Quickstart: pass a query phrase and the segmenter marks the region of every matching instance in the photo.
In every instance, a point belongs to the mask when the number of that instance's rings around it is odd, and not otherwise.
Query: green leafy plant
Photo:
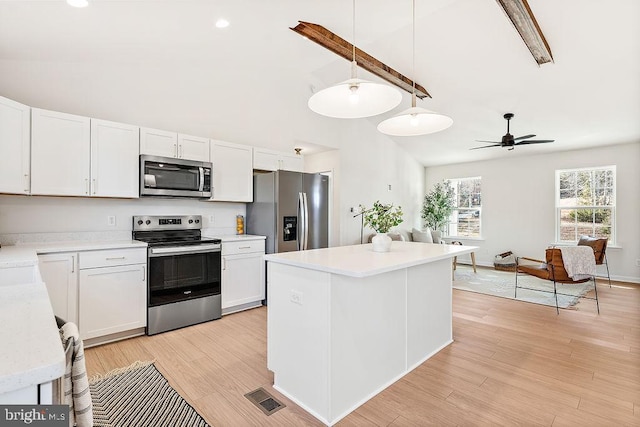
[[[371,209],[366,209],[364,206],[360,205],[360,212],[364,214],[364,223],[379,233],[388,233],[391,228],[398,225],[403,222],[402,216],[403,214],[401,207],[397,206],[394,210],[393,204],[383,204],[379,201],[376,201]]]
[[[435,184],[432,190],[425,195],[422,208],[421,215],[425,225],[431,229],[443,231],[455,207],[455,198],[454,189],[448,181],[444,180],[442,182]]]

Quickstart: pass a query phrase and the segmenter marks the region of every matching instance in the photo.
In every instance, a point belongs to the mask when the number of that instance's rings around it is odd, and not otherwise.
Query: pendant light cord
[[[415,83],[416,79],[415,74],[415,26],[416,28],[415,21],[415,0],[412,0],[412,72],[413,76],[412,83],[412,107],[416,107],[416,98]]]
[[[357,78],[357,66],[355,46],[355,37],[356,15],[356,0],[353,0],[352,5],[353,14],[352,19],[352,76],[353,79]]]

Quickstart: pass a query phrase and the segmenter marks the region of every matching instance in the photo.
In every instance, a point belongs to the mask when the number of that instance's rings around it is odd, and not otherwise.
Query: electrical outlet
[[[636,266],[640,267],[640,259],[637,259],[636,262]]]
[[[209,215],[209,224],[210,226],[214,225],[215,219],[214,215]]]
[[[116,226],[116,217],[114,216],[108,216],[107,219],[107,225],[110,226]]]
[[[296,304],[301,305],[303,304],[303,295],[301,292],[293,290],[291,290],[290,295],[290,301]]]

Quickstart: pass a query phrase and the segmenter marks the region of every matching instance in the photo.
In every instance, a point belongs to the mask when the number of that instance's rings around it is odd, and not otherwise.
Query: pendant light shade
[[[372,116],[384,113],[396,107],[401,102],[402,97],[399,91],[385,84],[380,84],[356,78],[352,78],[317,92],[308,101],[309,108],[319,114],[336,118],[359,118]]]
[[[389,111],[399,105],[402,99],[400,92],[389,85],[372,82],[357,78],[357,66],[355,48],[355,0],[353,0],[353,30],[352,51],[351,78],[345,81],[324,89],[314,94],[308,101],[309,108],[316,113],[330,117],[339,118],[360,118],[373,116]]]
[[[378,125],[377,129],[384,134],[395,136],[412,136],[423,135],[438,132],[448,128],[453,124],[453,120],[447,116],[422,108],[416,106],[415,78],[414,80],[411,107],[392,117],[383,121]],[[413,33],[413,71],[415,75],[415,0],[413,0],[412,5]]]

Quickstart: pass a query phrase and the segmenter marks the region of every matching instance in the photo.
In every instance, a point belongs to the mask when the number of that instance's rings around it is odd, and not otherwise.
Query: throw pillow
[[[431,232],[428,228],[426,231],[421,231],[414,228],[413,227],[412,232],[413,241],[417,242],[432,243],[433,243],[432,234],[431,236]]]

